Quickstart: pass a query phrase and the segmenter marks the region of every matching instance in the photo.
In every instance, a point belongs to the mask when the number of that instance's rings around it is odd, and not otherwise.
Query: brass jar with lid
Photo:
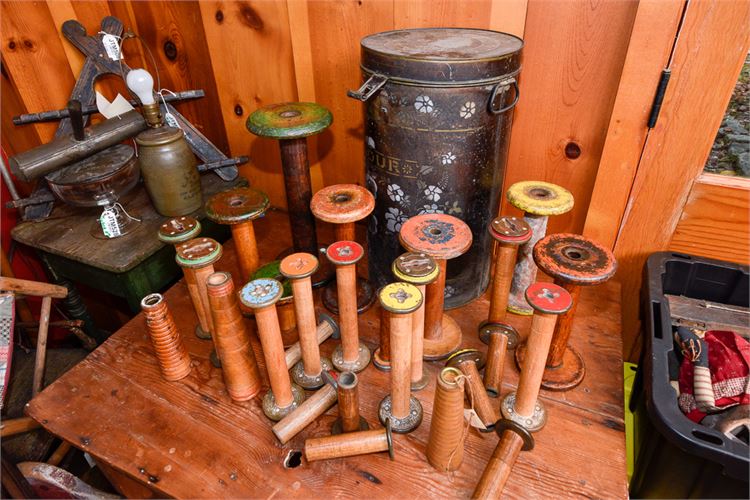
[[[140,133],[135,139],[138,146],[138,160],[147,191],[157,212],[164,216],[179,216],[189,214],[199,209],[202,205],[201,185],[195,156],[184,138],[182,129],[166,126],[159,126]]]

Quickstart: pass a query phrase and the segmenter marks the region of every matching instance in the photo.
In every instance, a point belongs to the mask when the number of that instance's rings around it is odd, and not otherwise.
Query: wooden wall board
[[[750,264],[750,179],[737,178],[706,174],[699,177],[693,185],[668,247],[669,250],[722,260],[745,264]]]
[[[492,0],[471,0],[460,2],[448,0],[402,0],[394,2],[394,29],[404,29],[416,27],[430,27],[439,26],[444,27],[489,28],[490,15],[492,8]]]
[[[620,224],[636,173],[648,132],[647,124],[655,93],[662,71],[667,66],[686,0],[643,0],[638,3],[638,8],[618,89],[587,214],[583,234],[610,248],[614,247]]]
[[[2,33],[2,60],[4,68],[22,100],[28,112],[37,112],[65,107],[75,82],[61,40],[55,34],[58,29],[45,2],[35,2],[31,3],[2,1],[0,5],[0,29]],[[41,123],[33,125],[26,125],[34,128],[42,141],[48,141],[53,137],[57,127],[57,123]],[[14,127],[9,123],[2,123],[3,127]]]
[[[492,0],[492,2],[489,19],[489,28],[495,30],[502,31],[513,34],[520,37],[524,37],[527,13],[528,0]]]
[[[580,232],[583,226],[625,57],[638,3],[618,1],[614,2],[529,2],[524,35],[525,41],[522,72],[520,77],[521,97],[515,112],[505,179],[506,187],[517,181],[537,179],[559,184],[574,193],[576,206],[567,214],[555,217],[550,222],[550,231]],[[564,153],[567,143],[576,143],[580,149],[580,157],[570,160]],[[502,208],[503,213],[519,213],[505,201]]]
[[[273,206],[286,207],[286,202],[278,142],[270,139],[259,138],[248,131],[245,124],[249,115],[258,108],[274,103],[297,100],[294,64],[286,2],[264,2],[244,3],[219,1],[200,3],[201,14],[217,88],[221,89],[218,95],[230,149],[233,155],[248,155],[251,162],[241,167],[242,174],[267,193]]]
[[[211,64],[211,58],[204,31],[199,2],[149,1],[136,3],[133,7],[136,25],[132,28],[150,49],[158,67],[161,87],[174,91],[200,88],[205,91],[205,98],[177,104],[177,109],[218,148],[226,153],[229,149],[221,109],[216,82]],[[147,63],[145,67],[154,73],[155,86],[157,83],[157,76],[146,51]]]
[[[357,89],[361,83],[359,42],[365,35],[393,29],[394,23],[394,2],[378,0],[350,0],[335,2],[313,0],[308,2],[309,33],[313,59],[312,66],[316,101],[330,109],[334,117],[333,125],[317,139],[317,156],[321,159],[323,184],[328,185],[342,183],[364,183],[363,106],[359,101],[346,97],[347,89]],[[313,185],[313,191],[324,186]]]
[[[0,105],[0,132],[2,135],[2,146],[5,153],[9,156],[19,153],[41,144],[41,140],[37,132],[36,128],[27,126],[23,127],[18,127],[12,124],[12,117],[27,112],[22,98],[19,94],[16,87],[11,82],[4,63],[1,68]]]
[[[714,140],[714,132],[718,129],[741,68],[750,47],[750,35],[746,21],[750,16],[750,2],[719,2],[692,0],[688,6],[674,54],[672,78],[667,89],[659,120],[653,130],[649,133],[614,250],[620,265],[619,273],[628,277],[623,283],[622,292],[624,351],[633,359],[639,353],[639,297],[642,269],[648,254],[668,248],[689,194],[692,182],[702,170]]]

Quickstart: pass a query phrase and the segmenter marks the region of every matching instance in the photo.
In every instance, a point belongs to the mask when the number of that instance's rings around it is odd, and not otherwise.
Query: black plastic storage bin
[[[630,410],[640,414],[639,444],[630,491],[633,498],[748,498],[748,476],[750,469],[749,447],[729,439],[719,431],[692,422],[679,409],[675,390],[670,384],[670,362],[674,370],[676,361],[669,306],[665,293],[749,308],[749,267],[721,261],[667,252],[652,254],[646,263],[642,294],[642,314],[644,333],[644,345],[630,402]],[[643,418],[645,410],[649,418]]]

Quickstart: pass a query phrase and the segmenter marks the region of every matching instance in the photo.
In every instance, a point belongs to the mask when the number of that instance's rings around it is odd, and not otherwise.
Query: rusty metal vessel
[[[466,254],[450,262],[445,292],[446,307],[458,307],[479,296],[488,285],[492,242],[486,227],[497,214],[506,159],[513,108],[519,97],[517,78],[523,41],[513,35],[486,30],[455,28],[430,28],[390,31],[367,36],[361,42],[361,67],[365,82],[358,91],[350,91],[348,95],[366,104],[365,131],[366,184],[377,200],[368,230],[370,278],[378,288],[391,280],[390,265],[400,252],[398,233],[404,221],[417,214],[444,213],[463,219],[473,231],[473,244]]]

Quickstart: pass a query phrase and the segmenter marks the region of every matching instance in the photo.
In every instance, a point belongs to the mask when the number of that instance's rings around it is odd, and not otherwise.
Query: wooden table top
[[[259,398],[241,404],[230,401],[219,371],[209,363],[210,342],[197,339],[192,332],[197,321],[183,280],[165,294],[195,366],[190,376],[177,383],[162,380],[141,313],[86,358],[30,402],[27,413],[52,432],[105,463],[155,490],[160,495],[179,497],[248,497],[279,498],[348,497],[371,498],[422,496],[468,498],[499,438],[470,429],[463,463],[455,473],[438,473],[425,460],[436,378],[443,362],[424,363],[432,378],[427,388],[415,394],[426,411],[422,425],[410,435],[394,435],[395,462],[385,453],[310,463],[287,469],[282,465],[290,450],[302,450],[305,438],[327,435],[338,411],[335,406],[283,447],[271,433],[271,423],[262,413]],[[588,372],[581,385],[568,393],[541,392],[550,416],[546,427],[536,434],[536,449],[522,453],[504,492],[511,498],[575,496],[618,498],[627,497],[622,385],[619,289],[615,282],[583,290],[571,342],[585,358]],[[377,428],[378,403],[390,390],[390,376],[371,365],[360,374],[361,415]],[[271,260],[289,239],[286,216],[273,211],[255,224],[262,260]],[[489,301],[484,297],[449,313],[463,329],[463,346],[486,349],[477,336],[477,324],[486,317]],[[379,307],[374,307],[359,317],[360,337],[373,351],[378,343]],[[516,387],[518,374],[510,351],[506,360],[503,395]],[[239,275],[231,243],[215,268]],[[509,319],[525,338],[531,319],[509,315]],[[253,334],[253,346],[268,388],[259,342]],[[337,341],[330,339],[321,346],[322,353],[329,356]],[[246,319],[254,332],[254,320]]]
[[[110,272],[119,273],[128,272],[164,246],[157,236],[158,228],[168,217],[161,216],[155,210],[149,199],[143,184],[139,183],[133,190],[124,197],[120,202],[131,216],[141,219],[139,227],[131,233],[117,238],[103,239],[93,237],[90,233],[102,212],[102,207],[83,208],[73,207],[58,202],[49,218],[41,221],[31,221],[18,224],[11,232],[13,239],[38,250],[57,255]],[[201,176],[202,191],[204,200],[215,193],[234,187],[239,181],[225,182],[212,172]],[[200,220],[206,216],[202,209],[192,216]]]

